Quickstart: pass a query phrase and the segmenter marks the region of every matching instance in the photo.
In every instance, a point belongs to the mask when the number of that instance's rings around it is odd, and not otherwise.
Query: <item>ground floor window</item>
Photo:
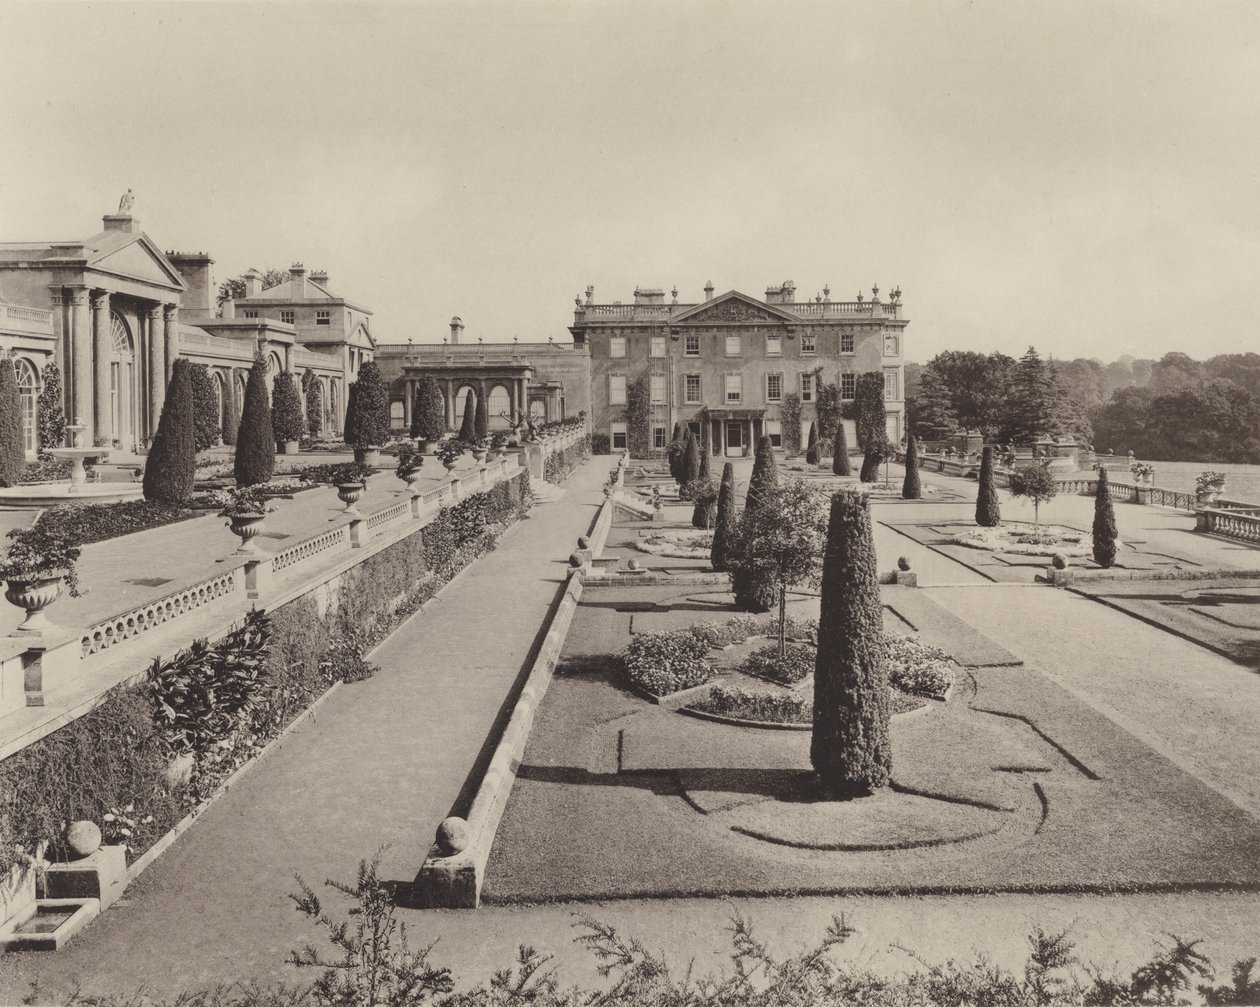
[[[16,358],[15,366],[20,398],[23,429],[24,447],[27,452],[34,452],[39,448],[38,439],[37,405],[40,388],[38,373],[30,362],[22,358]]]
[[[627,445],[627,430],[625,422],[612,422],[610,425],[611,445],[613,449],[622,450],[626,449]]]
[[[403,401],[392,401],[389,406],[391,427],[395,427],[402,426],[405,421],[405,407]]]
[[[782,448],[782,436],[781,421],[768,419],[765,422],[765,434],[770,440],[773,447],[778,448]]]
[[[664,426],[657,426],[653,428],[653,444],[655,449],[663,449],[666,445],[666,431]]]

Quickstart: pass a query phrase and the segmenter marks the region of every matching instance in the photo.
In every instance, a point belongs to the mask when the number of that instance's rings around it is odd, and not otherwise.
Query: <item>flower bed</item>
[[[943,700],[954,679],[951,657],[939,648],[924,643],[914,638],[889,635],[886,639],[888,651],[887,668],[890,682],[895,688],[904,692]]]
[[[712,547],[713,531],[700,531],[696,532],[655,532],[635,541],[634,547],[641,552],[668,558],[697,559],[709,559]]]
[[[777,641],[758,649],[748,656],[738,669],[745,674],[767,679],[783,685],[795,685],[814,673],[817,653],[816,647],[797,644],[786,645],[784,656],[780,657]]]
[[[64,537],[82,546],[181,521],[198,516],[198,512],[190,507],[147,500],[128,500],[109,504],[62,505],[43,512],[37,521],[40,528]]]
[[[624,670],[630,684],[656,696],[662,696],[704,684],[713,677],[713,669],[705,657],[711,646],[706,637],[690,628],[665,632],[635,634],[623,655]]]
[[[1022,522],[1010,522],[994,528],[974,528],[953,536],[950,541],[955,544],[977,549],[1023,555],[1051,557],[1056,553],[1074,557],[1092,557],[1093,549],[1092,534],[1061,526],[1042,525],[1036,530],[1033,525]]]
[[[704,696],[688,705],[687,709],[731,720],[757,723],[799,725],[812,725],[813,701],[812,688],[806,692],[778,692],[719,684],[713,686]],[[922,708],[925,701],[892,688],[890,692],[890,714],[895,715]]]
[[[65,482],[71,480],[72,462],[68,459],[56,459],[50,458],[26,463],[18,480],[18,485],[32,485],[56,482]]]
[[[778,637],[778,622],[776,616],[737,615],[722,622],[699,624],[690,628],[695,632],[704,636],[712,647],[724,647],[745,642],[755,636]],[[811,618],[800,620],[788,614],[785,623],[785,635],[791,641],[816,643],[818,620]]]

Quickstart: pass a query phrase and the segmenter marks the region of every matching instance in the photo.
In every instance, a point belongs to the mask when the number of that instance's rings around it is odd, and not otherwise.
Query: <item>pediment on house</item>
[[[157,247],[143,234],[136,234],[120,246],[109,241],[97,249],[88,248],[87,265],[96,270],[118,274],[134,280],[156,284],[168,288],[184,289],[185,285],[179,273]]]
[[[354,329],[349,340],[350,345],[357,347],[376,350],[376,343],[366,326],[361,323]]]
[[[670,319],[670,324],[693,323],[700,324],[723,323],[790,323],[799,322],[799,318],[772,305],[768,305],[749,296],[733,290],[716,297],[711,300],[682,312]]]

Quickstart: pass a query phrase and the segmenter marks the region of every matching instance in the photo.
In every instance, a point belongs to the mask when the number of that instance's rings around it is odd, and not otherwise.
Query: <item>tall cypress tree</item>
[[[832,470],[834,475],[847,477],[851,475],[851,466],[848,454],[847,437],[844,426],[843,419],[837,423],[833,449],[833,457]]]
[[[351,445],[356,443],[356,436],[355,425],[357,421],[358,411],[356,403],[358,395],[358,381],[351,381],[347,388],[347,397],[345,417],[342,436],[344,442]]]
[[[867,495],[857,491],[844,491],[833,495],[821,587],[819,631],[815,671],[811,762],[827,790],[838,797],[862,796],[889,783],[892,761],[889,721],[889,691],[881,604]]]
[[[347,441],[357,448],[362,449],[381,446],[389,440],[390,430],[388,392],[376,361],[369,360],[360,366],[359,375],[353,385],[352,405],[353,415],[353,441],[347,434]]]
[[[745,508],[755,506],[758,495],[765,489],[778,486],[777,466],[774,458],[772,445],[768,436],[762,436],[757,443],[754,464],[745,501]]]
[[[190,498],[195,480],[195,422],[191,364],[185,358],[178,358],[174,362],[157,430],[146,461],[143,479],[143,492],[146,500],[182,504]]]
[[[10,487],[17,486],[25,465],[25,449],[20,394],[13,357],[5,353],[0,359],[0,485]]]
[[[268,366],[264,358],[258,354],[251,368],[245,392],[245,399],[236,442],[234,472],[237,485],[243,487],[266,483],[274,471],[275,441],[267,392]]]
[[[226,399],[222,438],[225,445],[232,446],[236,445],[239,428],[240,411],[242,404],[239,400],[239,394],[236,369],[230,369],[227,376],[225,395]]]
[[[459,433],[459,440],[467,444],[472,442],[476,436],[476,397],[474,391],[469,387],[465,400],[462,421]]]
[[[299,441],[302,434],[303,422],[301,412],[301,402],[294,379],[292,374],[281,371],[275,375],[273,380],[272,403],[273,432],[278,446],[290,441]]]
[[[1105,466],[1100,466],[1096,485],[1094,515],[1092,531],[1093,537],[1093,558],[1103,568],[1113,567],[1117,554],[1117,530],[1112,499],[1109,490],[1109,476]]]
[[[480,394],[477,397],[475,417],[475,429],[476,437],[480,439],[488,437],[488,413],[486,397]]]
[[[990,446],[984,446],[982,453],[975,518],[977,525],[983,527],[997,527],[1001,522],[1000,506],[996,489],[993,466],[994,448]]]
[[[207,365],[202,363],[190,363],[189,371],[193,405],[195,450],[199,452],[214,446],[221,436],[219,406],[214,380],[210,375]]]
[[[59,369],[54,361],[50,361],[45,367],[42,374],[43,386],[37,403],[38,445],[41,451],[64,445],[66,431],[66,419],[64,410],[62,382]]]
[[[818,435],[816,422],[811,421],[808,433],[807,443],[806,460],[809,465],[817,465],[819,460],[818,451]]]
[[[301,384],[306,413],[306,432],[313,437],[318,436],[322,429],[322,392],[318,378],[311,369],[307,368],[302,375]]]
[[[702,453],[698,441],[688,428],[686,451],[683,469],[683,479],[680,485],[679,495],[680,499],[691,499],[695,482],[699,479]]]
[[[435,378],[427,374],[422,377],[417,386],[413,412],[411,436],[430,441],[439,441],[446,433],[444,407],[441,396],[441,391]]]
[[[711,563],[715,571],[729,570],[734,538],[736,532],[735,489],[733,463],[727,462],[724,466],[718,497],[716,521],[711,551]]]
[[[919,468],[917,441],[914,435],[910,434],[908,438],[905,462],[905,476],[902,489],[902,498],[907,499],[921,499],[922,495]]]

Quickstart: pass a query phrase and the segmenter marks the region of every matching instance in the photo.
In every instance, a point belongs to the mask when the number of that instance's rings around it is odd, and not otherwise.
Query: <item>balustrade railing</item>
[[[85,658],[175,619],[207,604],[235,593],[238,588],[237,571],[230,571],[186,587],[165,596],[89,626],[81,639],[81,657]]]
[[[0,311],[3,311],[4,328],[13,329],[26,333],[48,335],[53,335],[52,312],[48,310],[8,304],[0,304]]]
[[[1210,508],[1203,508],[1197,512],[1197,530],[1217,534],[1252,543],[1260,543],[1260,514]]]

